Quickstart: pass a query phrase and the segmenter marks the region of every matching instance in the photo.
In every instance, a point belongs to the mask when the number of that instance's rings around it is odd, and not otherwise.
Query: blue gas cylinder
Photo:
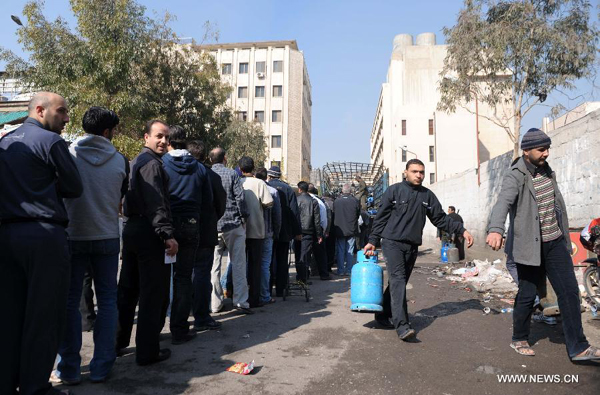
[[[448,262],[448,253],[449,247],[448,243],[443,243],[443,245],[441,249],[441,262],[446,263]]]
[[[382,302],[383,304],[383,270],[377,263],[377,254],[369,257],[365,256],[363,251],[359,251],[357,255],[357,263],[353,266],[351,276],[351,310],[358,312],[379,312],[383,311]]]

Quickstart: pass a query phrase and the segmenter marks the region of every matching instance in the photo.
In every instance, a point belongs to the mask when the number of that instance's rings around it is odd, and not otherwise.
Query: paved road
[[[418,343],[406,343],[399,340],[394,331],[378,329],[370,315],[349,312],[349,278],[341,278],[328,282],[313,280],[311,302],[296,297],[262,308],[253,316],[241,316],[229,310],[215,317],[223,322],[223,330],[202,333],[190,343],[171,347],[167,329],[163,346],[172,348],[173,354],[171,360],[149,367],[137,367],[132,353],[117,360],[111,379],[104,384],[92,384],[86,381],[73,389],[77,395],[86,394],[312,394],[536,394],[541,393],[564,394],[598,394],[600,390],[600,365],[574,365],[568,360],[562,338],[562,328],[533,323],[532,336],[538,355],[532,358],[518,355],[509,346],[511,331],[511,315],[498,313],[503,303],[495,299],[490,303],[482,303],[480,295],[468,292],[446,280],[437,281],[430,271],[436,267],[436,256],[425,254],[419,257],[411,283],[409,308],[414,326],[418,333]],[[575,377],[579,383],[499,383],[497,374],[551,375],[548,379],[554,380]],[[235,362],[248,362],[254,359],[257,367],[254,374],[245,377],[224,371]],[[585,323],[588,336],[600,341],[600,321],[589,321]],[[91,333],[84,333],[84,357],[86,366],[91,355]],[[486,305],[492,308],[492,314],[484,315],[482,311]]]

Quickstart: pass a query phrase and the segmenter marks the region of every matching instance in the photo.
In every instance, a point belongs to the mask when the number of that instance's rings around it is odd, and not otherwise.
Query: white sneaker
[[[558,320],[554,317],[545,316],[542,312],[537,312],[539,313],[534,313],[532,316],[532,320],[535,322],[539,322],[544,323],[548,325],[556,325]]]

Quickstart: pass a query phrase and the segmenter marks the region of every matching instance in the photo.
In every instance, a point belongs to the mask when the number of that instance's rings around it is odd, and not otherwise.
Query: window
[[[222,74],[225,75],[230,75],[232,70],[231,64],[229,63],[226,63],[222,64]]]
[[[283,89],[281,85],[274,85],[273,88],[273,97],[282,97],[283,93]]]
[[[265,115],[264,111],[255,111],[254,116],[254,120],[258,122],[264,123]]]
[[[272,111],[272,122],[282,122],[282,112],[279,110],[276,110]]]
[[[264,98],[265,96],[265,87],[263,86],[256,86],[255,89],[255,97],[260,98]]]
[[[283,61],[273,61],[273,72],[283,72]]]
[[[247,98],[248,96],[248,88],[246,87],[238,87],[238,98]]]
[[[430,173],[430,182],[428,183],[432,184],[436,182],[435,173]]]
[[[407,151],[403,149],[402,152],[402,162],[407,162]]]
[[[271,161],[271,166],[276,166],[280,168],[281,170],[281,161]]]
[[[406,120],[402,120],[402,135],[406,135],[407,134],[406,127]]]
[[[429,119],[429,135],[434,135],[434,124],[432,119]]]
[[[282,138],[282,136],[272,136],[271,139],[271,148],[281,148]]]
[[[263,61],[259,61],[261,62],[256,62],[256,72],[259,73],[265,73],[266,67],[266,63]]]
[[[248,72],[248,63],[240,63],[239,66],[239,74],[247,74]]]
[[[429,160],[430,162],[434,162],[435,160],[435,151],[434,146],[429,146]]]
[[[238,120],[243,121],[247,121],[247,112],[245,111],[239,111],[241,112],[237,112],[237,114]]]

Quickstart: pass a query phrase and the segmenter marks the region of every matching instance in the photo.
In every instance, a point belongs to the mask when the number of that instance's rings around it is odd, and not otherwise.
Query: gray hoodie
[[[128,183],[129,164],[126,158],[118,152],[109,140],[101,136],[86,134],[73,142],[69,148],[81,176],[84,188],[83,194],[77,199],[64,199],[69,219],[69,225],[67,229],[69,240],[76,241],[89,241],[119,238],[119,206],[122,198],[127,191]]]

